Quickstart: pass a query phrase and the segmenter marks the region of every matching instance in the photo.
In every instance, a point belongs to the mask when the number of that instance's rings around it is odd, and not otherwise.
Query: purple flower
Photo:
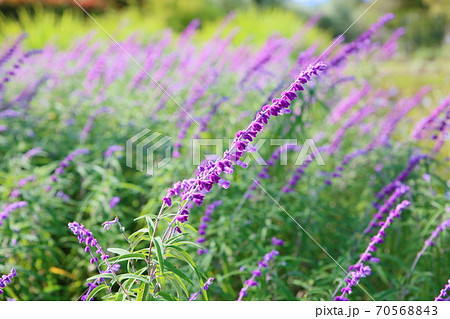
[[[370,266],[365,266],[363,262],[371,262],[378,263],[379,259],[372,256],[372,252],[376,252],[377,250],[376,245],[381,243],[385,240],[383,239],[386,235],[385,231],[392,223],[395,218],[399,218],[403,210],[411,204],[405,200],[397,205],[395,209],[391,211],[389,215],[384,222],[378,222],[381,227],[378,232],[371,240],[365,251],[360,256],[360,258],[357,263],[349,267],[349,278],[346,278],[347,286],[341,289],[341,295],[336,297],[334,301],[346,301],[345,295],[353,293],[351,288],[355,286],[359,283],[360,279],[368,276],[371,274],[371,270]]]
[[[93,283],[88,282],[87,284],[88,288],[85,294],[81,296],[80,300],[81,299],[83,301],[87,301],[87,299],[92,291],[93,290],[100,284],[104,282],[104,278],[96,278]],[[116,272],[120,270],[120,265],[118,264],[114,264],[110,266],[109,265],[106,271],[101,271],[100,273],[102,274],[107,273],[111,273]],[[93,301],[93,298],[92,298],[88,301]]]
[[[209,278],[205,283],[201,289],[197,292],[191,295],[191,298],[190,296],[189,301],[191,301],[196,300],[201,293],[202,291],[206,291],[212,283],[214,279],[215,278]]]
[[[106,107],[103,107],[99,109],[94,111],[93,113],[88,119],[80,134],[80,138],[81,142],[84,142],[88,136],[88,135],[92,129],[95,119],[100,115],[104,113],[112,113],[114,109]]]
[[[430,131],[432,130],[432,126],[436,123],[438,119],[440,114],[447,109],[450,105],[450,95],[448,95],[439,106],[434,109],[429,116],[421,120],[415,127],[410,135],[415,139],[422,139],[430,135]]]
[[[0,294],[3,294],[3,292],[2,288],[4,288],[9,284],[11,284],[11,279],[17,276],[16,270],[13,267],[8,275],[2,275],[0,278]]]
[[[20,202],[16,202],[9,204],[7,204],[4,206],[2,211],[0,211],[0,226],[3,225],[4,220],[6,220],[9,216],[10,213],[16,210],[24,207],[28,205],[28,203],[24,201],[18,201]]]
[[[64,202],[70,201],[70,196],[59,190],[56,194],[56,196],[60,198],[64,201],[66,201]]]
[[[19,46],[20,44],[27,35],[24,33],[22,33],[16,40],[13,44],[4,54],[4,55],[0,57],[0,67],[7,62],[12,57]]]
[[[69,229],[77,236],[80,244],[83,243],[85,244],[85,251],[91,253],[89,254],[93,257],[89,260],[91,264],[97,264],[99,258],[94,254],[99,254],[102,260],[106,263],[107,267],[107,271],[100,271],[100,273],[114,273],[120,269],[120,265],[116,264],[111,265],[108,261],[109,255],[105,254],[102,248],[89,230],[85,228],[85,226],[75,221],[68,224]],[[88,292],[80,298],[82,301],[86,300],[90,292],[101,283],[104,283],[104,278],[99,278],[92,283],[88,283]],[[93,247],[96,248],[94,253]]]
[[[447,295],[447,290],[449,290],[450,288],[450,280],[449,278],[448,282],[443,289],[441,289],[440,293],[435,299],[435,301],[442,301],[447,300],[442,297],[448,296]]]
[[[264,268],[268,268],[268,263],[272,260],[273,260],[275,256],[279,255],[279,252],[276,250],[272,250],[272,251],[264,255],[263,260],[259,261],[258,260],[258,265],[257,269],[252,272],[252,277],[249,279],[245,281],[245,286],[240,290],[239,295],[237,301],[242,301],[243,297],[247,296],[249,288],[258,284],[255,279],[261,276],[262,274],[262,269]]]
[[[36,176],[32,175],[31,175],[27,177],[20,180],[19,179],[18,185],[20,188],[23,187],[30,182],[34,181],[36,180]]]
[[[385,214],[391,209],[397,200],[406,193],[409,192],[409,186],[407,186],[397,181],[393,184],[396,187],[392,195],[378,208],[377,213],[374,214],[372,219],[369,223],[369,224],[366,228],[363,233],[366,234],[370,233],[377,224],[376,222],[383,219]]]
[[[70,153],[60,162],[58,167],[56,168],[54,174],[49,178],[54,182],[58,181],[56,175],[61,175],[63,174],[65,170],[70,164],[77,156],[89,154],[90,150],[83,148],[79,149],[77,149]]]
[[[6,83],[8,83],[11,79],[11,77],[14,77],[17,73],[17,72],[20,68],[25,62],[25,60],[36,54],[38,54],[42,52],[41,50],[32,50],[22,54],[22,55],[14,65],[13,68],[6,72],[5,71],[6,74],[0,82],[0,94],[1,94]],[[0,60],[0,64],[3,63]]]
[[[101,224],[103,225],[105,230],[109,230],[111,226],[117,223],[117,225],[119,221],[117,215],[114,220],[105,222]]]
[[[280,246],[284,245],[284,241],[275,237],[272,237],[271,242],[273,246]]]
[[[179,189],[175,193],[173,189],[169,189],[168,194],[164,198],[164,206],[169,202],[168,198],[179,191],[181,192],[182,200],[187,199],[193,202],[198,206],[202,205],[204,195],[198,192],[204,191],[209,192],[214,184],[218,184],[222,179],[218,176],[223,172],[229,174],[233,172],[232,166],[243,156],[248,145],[259,133],[254,124],[258,125],[262,128],[272,116],[277,116],[281,115],[281,110],[289,108],[290,104],[299,85],[308,82],[313,75],[318,75],[318,72],[326,69],[326,65],[320,62],[316,64],[311,65],[304,71],[299,74],[295,82],[287,90],[282,93],[281,98],[274,99],[270,105],[265,105],[255,118],[244,131],[239,131],[236,135],[230,149],[224,153],[224,156],[214,162],[210,161],[204,165],[200,165],[197,171],[197,177],[192,185],[190,185],[183,190]],[[178,215],[184,207],[183,205],[178,211]]]
[[[103,250],[96,240],[93,236],[89,229],[86,229],[84,225],[80,224],[77,222],[73,222],[68,224],[69,229],[78,237],[79,243],[83,243],[86,245],[86,249],[84,249],[88,252],[92,252],[90,247],[95,247],[97,248],[96,252],[101,255],[102,259],[104,260],[109,258],[109,255],[105,254]],[[91,259],[91,263],[93,263],[92,260],[94,260],[95,261],[99,259],[93,256],[93,259]]]
[[[375,196],[380,200],[381,200],[386,196],[391,193],[396,189],[399,182],[403,182],[409,175],[412,171],[423,159],[427,157],[428,156],[420,155],[412,155],[409,160],[408,166],[399,174],[395,177],[393,181],[381,189]]]
[[[124,147],[120,145],[111,145],[113,146],[109,146],[108,148],[103,154],[105,158],[110,157],[116,152],[123,151]]]
[[[263,166],[261,171],[257,176],[257,181],[252,184],[249,188],[244,195],[246,199],[247,198],[251,198],[253,195],[250,193],[255,190],[257,186],[261,179],[269,179],[270,177],[269,172],[269,168],[274,166],[277,160],[280,158],[281,154],[284,154],[291,150],[296,151],[300,151],[301,147],[296,145],[290,144],[289,143],[280,146],[273,152],[267,161],[267,166]]]
[[[353,106],[358,104],[370,91],[371,88],[369,84],[365,84],[363,88],[359,90],[355,89],[351,92],[349,96],[344,99],[337,105],[333,109],[328,119],[328,123],[335,123],[339,121],[345,113],[349,111]]]
[[[202,236],[197,239],[197,243],[204,243],[206,240],[205,236],[206,234],[206,230],[208,226],[208,222],[210,221],[210,217],[217,207],[222,204],[222,201],[218,200],[220,201],[216,201],[209,205],[207,207],[203,217],[201,218],[202,222],[200,225],[198,233]],[[198,254],[206,254],[205,250],[198,250],[202,252]]]
[[[394,14],[388,13],[382,17],[375,23],[371,25],[367,31],[360,35],[357,39],[350,43],[344,46],[342,50],[331,60],[330,64],[333,68],[339,66],[344,62],[345,62],[350,54],[353,54],[368,46],[370,43],[371,37],[383,26],[389,21],[394,18]]]
[[[120,201],[120,197],[116,196],[112,197],[109,203],[110,208],[113,209]]]

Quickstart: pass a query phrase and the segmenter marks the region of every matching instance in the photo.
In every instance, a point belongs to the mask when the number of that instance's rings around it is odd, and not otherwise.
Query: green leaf
[[[143,301],[144,296],[147,295],[148,290],[150,285],[149,285],[143,281],[138,289],[136,300],[137,301]]]
[[[162,252],[163,245],[160,237],[156,237],[154,240],[154,243],[157,250],[158,261],[160,266],[160,270],[163,275],[164,273],[164,263],[163,250]]]
[[[177,268],[170,262],[166,259],[165,262],[165,267],[171,271],[175,274],[182,278],[186,281],[191,285],[193,285],[193,284],[192,280],[188,277],[182,272]]]
[[[100,285],[93,289],[89,294],[86,300],[90,300],[92,298],[99,292],[103,290],[108,289],[108,286],[105,284],[101,284],[103,285]]]
[[[111,263],[123,261],[128,260],[132,260],[130,259],[137,260],[146,260],[146,256],[144,254],[140,253],[129,253],[119,256],[110,258],[109,261]]]
[[[158,291],[158,295],[162,296],[165,300],[172,301],[178,301],[178,299],[169,294],[168,294],[164,292],[160,291],[159,293]]]
[[[130,253],[127,250],[119,248],[109,248],[106,250],[112,253],[120,255],[124,255]]]

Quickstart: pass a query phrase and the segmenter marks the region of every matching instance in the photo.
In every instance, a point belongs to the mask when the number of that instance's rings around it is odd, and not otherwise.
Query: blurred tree
[[[319,22],[319,26],[332,32],[334,37],[343,33],[358,16],[362,12],[361,8],[364,2],[361,0],[334,0],[330,2],[322,5],[318,9],[322,15],[322,16]],[[358,24],[349,29],[345,35],[346,41],[356,38],[364,28]]]

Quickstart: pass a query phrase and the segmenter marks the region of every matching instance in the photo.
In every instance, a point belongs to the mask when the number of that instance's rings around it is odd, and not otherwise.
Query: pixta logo
[[[171,142],[170,144],[171,137],[159,133],[146,128],[126,141],[126,166],[145,173],[148,175],[154,175],[155,171],[160,169],[169,163],[171,159]]]

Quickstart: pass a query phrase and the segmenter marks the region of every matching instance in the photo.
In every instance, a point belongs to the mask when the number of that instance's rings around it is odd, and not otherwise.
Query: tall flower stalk
[[[225,181],[219,176],[224,172],[232,175],[234,166],[247,151],[249,144],[263,129],[271,117],[291,113],[290,107],[291,103],[297,96],[296,91],[304,91],[303,85],[309,82],[313,76],[318,75],[320,71],[326,70],[327,66],[320,61],[300,73],[294,82],[290,85],[288,89],[282,93],[280,98],[273,99],[272,104],[264,106],[257,114],[255,119],[248,125],[246,129],[237,133],[231,145],[230,150],[226,151],[222,157],[213,162],[209,162],[205,165],[200,165],[197,171],[197,177],[193,179],[193,183],[184,190],[181,191],[181,199],[183,203],[180,205],[174,217],[167,228],[162,238],[163,242],[172,236],[175,224],[180,215],[186,214],[186,207],[190,201],[198,206],[202,205],[205,196],[203,192],[210,192],[214,184],[218,184],[225,188],[229,188],[229,182]],[[169,190],[168,194],[163,198],[163,203],[157,216],[153,233],[150,241],[148,257],[148,262],[149,268],[151,263],[150,258],[158,224],[165,209],[172,205],[171,197],[174,194]],[[153,270],[148,274],[153,276]]]
[[[436,227],[436,229],[432,232],[430,236],[425,242],[422,248],[417,254],[409,271],[407,276],[406,277],[406,281],[410,278],[419,260],[423,255],[429,246],[430,247],[431,247],[435,245],[435,241],[438,237],[440,233],[444,231],[448,228],[450,227],[450,218],[449,218]]]
[[[247,296],[249,288],[258,285],[256,279],[261,276],[262,276],[262,272],[264,268],[269,268],[269,262],[273,260],[275,256],[279,255],[279,252],[277,250],[273,250],[266,254],[265,254],[262,260],[258,261],[258,266],[256,270],[252,271],[252,277],[245,281],[244,287],[240,290],[239,295],[237,301],[242,301],[245,296]],[[272,240],[272,245],[277,246],[281,246],[284,244],[283,240],[274,237]]]
[[[95,253],[100,255],[102,260],[104,261],[107,266],[106,272],[111,273],[118,284],[129,300],[130,296],[121,283],[118,279],[115,272],[118,270],[118,267],[109,263],[108,261],[109,257],[104,251],[98,242],[93,236],[89,229],[86,229],[84,225],[78,223],[75,221],[68,224],[69,229],[78,237],[79,243],[85,243],[85,251],[90,253],[92,257],[90,260],[91,265],[95,263],[100,273],[105,273],[100,270],[98,263],[98,257],[96,257],[92,250],[92,246],[96,248]],[[85,294],[85,300],[88,298]],[[88,285],[90,289],[92,285]],[[99,282],[95,283],[98,284]]]
[[[395,218],[399,218],[403,210],[411,204],[405,200],[403,202],[397,205],[395,209],[391,211],[389,215],[384,222],[378,223],[381,227],[375,236],[371,240],[365,251],[360,256],[359,260],[353,265],[349,267],[349,273],[346,278],[347,285],[341,289],[341,295],[336,297],[334,301],[348,301],[345,295],[350,295],[352,292],[352,288],[358,284],[361,278],[368,277],[371,273],[371,267],[364,265],[364,262],[370,262],[379,263],[379,258],[373,256],[372,253],[377,251],[376,245],[384,242],[384,238],[386,235],[385,230],[391,225]]]
[[[11,284],[11,279],[12,279],[17,276],[17,273],[15,269],[13,267],[8,275],[2,275],[0,278],[0,294],[3,294],[3,292],[2,288],[4,288],[9,284]]]

